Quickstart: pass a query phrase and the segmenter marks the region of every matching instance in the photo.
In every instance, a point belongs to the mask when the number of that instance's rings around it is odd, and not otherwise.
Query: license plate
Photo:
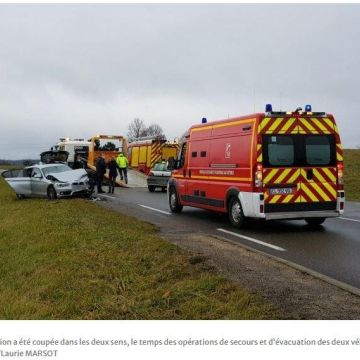
[[[270,188],[269,190],[269,194],[272,195],[286,195],[293,194],[293,188]]]

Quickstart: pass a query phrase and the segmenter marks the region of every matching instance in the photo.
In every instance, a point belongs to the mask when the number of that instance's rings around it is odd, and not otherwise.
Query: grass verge
[[[345,149],[344,152],[344,177],[345,191],[346,199],[354,201],[360,201],[360,149]]]
[[[103,209],[88,201],[79,199],[55,201],[29,199],[20,201],[0,178],[0,275],[2,284],[0,290],[0,319],[261,319],[278,318],[278,312],[270,305],[231,282],[215,274],[213,270],[205,268],[202,262],[182,250],[158,237],[156,228],[151,225],[123,215]]]

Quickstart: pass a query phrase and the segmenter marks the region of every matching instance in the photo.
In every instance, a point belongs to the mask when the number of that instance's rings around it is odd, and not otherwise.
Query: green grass
[[[360,201],[360,149],[344,149],[344,177],[345,191],[346,199],[354,201]]]
[[[276,310],[257,296],[249,293],[235,284],[219,276],[212,270],[207,269],[200,260],[158,237],[156,227],[130,217],[106,210],[88,201],[79,199],[55,201],[36,199],[17,200],[8,186],[0,178],[0,319],[262,319],[275,318],[279,316]]]

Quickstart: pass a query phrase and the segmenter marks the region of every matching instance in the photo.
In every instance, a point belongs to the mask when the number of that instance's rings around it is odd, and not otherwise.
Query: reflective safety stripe
[[[272,170],[271,170],[269,174],[265,177],[263,182],[266,184],[266,183],[270,182],[270,181],[275,175],[278,171],[281,171],[278,169],[274,169]]]
[[[301,188],[306,195],[308,195],[308,196],[313,202],[317,202],[319,201],[318,199],[313,193],[307,186],[305,183],[302,183],[301,186]]]
[[[261,163],[262,161],[262,146],[261,144],[257,144],[257,162]]]
[[[265,117],[260,123],[258,127],[258,133],[271,134],[298,134],[296,133],[305,134],[329,134],[333,133],[338,134],[338,130],[335,124],[332,119],[326,118],[305,117],[293,118],[273,118]]]

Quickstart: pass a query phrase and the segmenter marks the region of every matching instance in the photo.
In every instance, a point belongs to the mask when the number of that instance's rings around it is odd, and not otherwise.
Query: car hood
[[[87,172],[83,169],[79,169],[75,170],[71,170],[63,172],[57,173],[48,173],[48,175],[50,175],[56,179],[61,182],[72,182],[81,180],[83,181],[88,179],[88,177]]]

